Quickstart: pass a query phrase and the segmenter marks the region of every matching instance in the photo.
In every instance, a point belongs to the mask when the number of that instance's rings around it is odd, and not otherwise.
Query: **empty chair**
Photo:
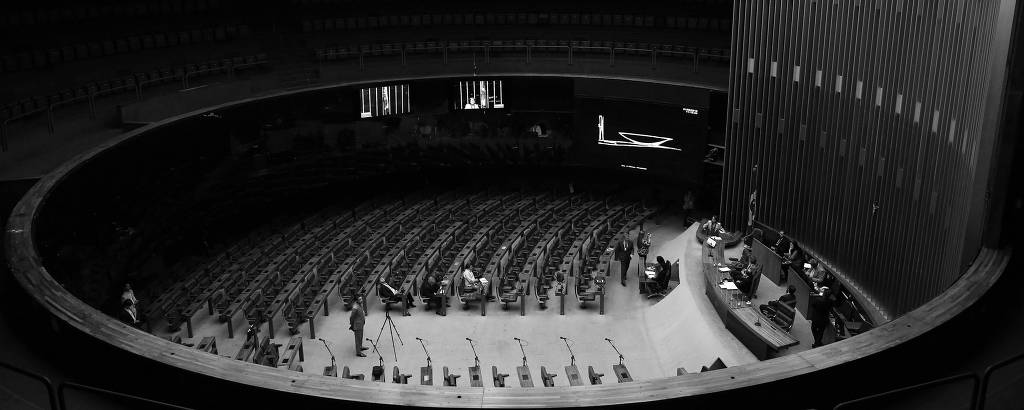
[[[444,386],[457,386],[457,379],[462,375],[450,374],[447,366],[443,366],[443,370]]]
[[[348,379],[359,380],[364,380],[365,376],[362,374],[358,374],[352,375],[348,366],[345,366],[343,369],[342,378]]]
[[[602,384],[601,378],[605,375],[602,373],[597,373],[593,366],[588,366],[588,375],[592,385]]]
[[[547,372],[546,368],[543,366],[541,366],[541,373],[543,385],[546,387],[553,387],[554,383],[553,379],[557,376],[556,374]]]
[[[492,372],[494,384],[495,387],[505,387],[505,380],[510,374],[499,373],[496,366],[492,366]]]
[[[710,371],[721,369],[723,369],[727,367],[724,363],[720,358],[716,358],[714,362],[709,366],[702,366],[701,372]]]

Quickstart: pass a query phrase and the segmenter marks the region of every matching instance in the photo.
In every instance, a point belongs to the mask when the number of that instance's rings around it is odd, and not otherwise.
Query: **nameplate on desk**
[[[653,278],[656,276],[656,272],[652,270],[645,270],[645,275],[649,278]]]
[[[728,281],[724,282],[724,283],[719,285],[720,288],[728,290],[736,290],[738,289],[735,284],[735,283]]]

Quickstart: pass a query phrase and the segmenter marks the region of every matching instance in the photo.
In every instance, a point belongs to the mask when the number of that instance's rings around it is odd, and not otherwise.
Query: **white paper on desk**
[[[727,281],[720,285],[718,285],[722,288],[728,290],[736,290],[738,289],[734,283],[729,281]]]
[[[653,278],[656,276],[656,272],[653,270],[645,270],[645,275],[649,278]]]
[[[716,241],[721,241],[722,239],[721,237],[717,236],[712,236],[713,237],[710,237]]]
[[[730,272],[731,270],[730,268],[726,267],[720,267],[717,269],[721,272]]]

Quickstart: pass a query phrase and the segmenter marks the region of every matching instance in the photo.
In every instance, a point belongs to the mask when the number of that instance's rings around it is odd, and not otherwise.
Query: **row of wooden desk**
[[[770,354],[798,344],[798,341],[767,318],[762,316],[757,307],[747,303],[739,290],[725,289],[719,286],[723,278],[727,278],[729,274],[721,272],[719,268],[725,264],[724,245],[720,245],[713,248],[702,242],[702,264],[705,283],[705,292],[727,329],[751,351],[760,360],[768,359]]]

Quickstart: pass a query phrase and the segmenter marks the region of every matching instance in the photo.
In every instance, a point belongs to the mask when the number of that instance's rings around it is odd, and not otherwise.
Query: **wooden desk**
[[[777,285],[781,282],[782,263],[783,259],[772,250],[762,243],[758,239],[754,239],[751,248],[752,255],[756,257],[758,262],[762,267],[764,275]]]
[[[705,244],[702,248],[702,261],[705,280],[706,294],[728,330],[734,334],[752,353],[761,360],[767,359],[772,352],[781,350],[798,343],[796,339],[769,320],[761,315],[756,306],[747,306],[740,291],[723,289],[718,285],[724,274],[718,270],[718,264],[724,260],[723,247],[709,248]]]

